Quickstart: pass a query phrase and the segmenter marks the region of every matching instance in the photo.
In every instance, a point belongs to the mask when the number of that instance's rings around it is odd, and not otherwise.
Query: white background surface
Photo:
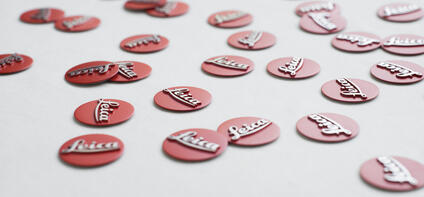
[[[124,10],[122,1],[76,0],[69,1],[27,0],[2,0],[0,4],[1,27],[0,53],[16,52],[29,55],[34,59],[34,65],[28,70],[17,74],[0,76],[0,196],[62,196],[245,196],[371,196],[424,196],[424,190],[402,193],[385,192],[367,185],[358,177],[361,163],[379,155],[396,155],[408,157],[424,163],[423,141],[424,137],[424,82],[401,86],[385,84],[370,77],[369,70],[374,63],[383,60],[399,59],[424,64],[424,56],[403,57],[390,54],[380,50],[359,54],[344,53],[331,48],[330,41],[334,35],[316,35],[303,32],[298,27],[299,17],[294,14],[294,8],[303,1],[259,0],[189,0],[190,11],[185,16],[164,19]],[[222,121],[239,116],[256,116],[270,119],[281,127],[281,137],[273,143],[262,147],[244,148],[231,146],[218,158],[202,163],[186,163],[173,160],[162,153],[161,146],[164,139],[173,132],[188,128],[201,128],[216,129]],[[57,155],[60,145],[73,137],[91,133],[103,133],[119,137],[125,144],[125,152],[118,161],[102,167],[86,169],[72,167],[61,162]],[[153,69],[151,76],[139,82],[124,84],[108,83],[90,87],[70,85],[62,78],[68,69],[78,64],[95,60],[133,60],[148,63]],[[302,117],[313,112],[331,112],[344,114],[356,120],[361,128],[359,135],[351,141],[334,144],[327,144],[310,141],[297,134],[294,123]],[[394,1],[359,1],[339,0],[343,14],[349,22],[345,31],[365,31],[384,37],[398,33],[410,33],[424,35],[424,20],[408,23],[394,23],[383,21],[376,16],[376,11],[381,5]],[[101,97],[121,99],[133,104],[136,110],[132,119],[120,125],[104,128],[87,127],[74,121],[73,112],[79,105]],[[97,29],[82,33],[66,33],[55,30],[52,24],[34,25],[19,22],[19,15],[28,9],[49,6],[63,9],[67,16],[81,14],[97,16],[103,21]],[[214,97],[211,105],[199,111],[188,113],[175,113],[158,109],[153,102],[153,94],[165,88],[179,85],[197,86],[209,90]],[[352,105],[333,102],[321,95],[320,88],[323,83],[341,76],[359,78],[374,82],[380,89],[380,94],[373,102]],[[321,73],[311,79],[291,81],[273,77],[266,72],[266,66],[271,60],[287,56],[301,56],[316,60],[321,66]],[[219,78],[207,75],[201,71],[200,64],[207,58],[226,54],[241,55],[255,61],[255,70],[248,75],[234,78]],[[274,33],[278,40],[274,47],[260,51],[242,51],[226,46],[227,36],[242,30],[262,30]],[[128,36],[145,33],[158,33],[167,37],[170,41],[168,48],[157,53],[147,54],[133,54],[122,51],[119,47],[120,41]],[[249,26],[237,29],[219,29],[206,24],[207,17],[214,12],[234,8],[249,12],[254,16],[254,22]],[[422,0],[411,1],[422,5]]]

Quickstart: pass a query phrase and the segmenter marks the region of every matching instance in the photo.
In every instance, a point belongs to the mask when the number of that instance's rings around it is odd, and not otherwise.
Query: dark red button
[[[242,11],[234,10],[229,10],[227,11],[223,11],[212,14],[208,19],[208,23],[214,26],[224,28],[233,28],[245,26],[251,23],[253,19],[252,15],[248,13]]]
[[[222,55],[224,56],[220,56],[209,58],[210,59],[204,61],[202,65],[202,70],[210,74],[227,77],[228,76],[238,76],[246,74],[250,72],[254,69],[254,63],[250,60],[246,58],[238,56]]]
[[[90,16],[71,16],[69,17],[61,18],[55,22],[55,28],[62,31],[69,32],[78,32],[87,31],[95,28],[100,24],[100,20],[96,17]]]
[[[40,9],[35,9],[24,12],[20,17],[20,20],[27,23],[39,24],[44,23],[48,23],[56,21],[64,17],[64,11],[54,8],[38,8]]]
[[[113,99],[104,99],[102,98],[97,100],[91,101],[81,105],[75,110],[74,115],[75,119],[82,123],[94,126],[104,126],[115,125],[126,121],[131,118],[134,112],[134,107],[129,103],[121,100]]]
[[[124,5],[125,8],[129,10],[142,10],[151,9],[159,6],[166,5],[164,4],[168,1],[166,0],[128,0]]]
[[[174,87],[165,89],[159,92],[154,96],[154,100],[157,105],[168,110],[177,111],[192,111],[201,109],[209,105],[211,101],[212,97],[210,93],[203,89],[194,87],[184,86],[180,86],[178,87]]]
[[[267,71],[271,74],[282,78],[297,79],[301,79],[311,77],[319,73],[320,72],[320,68],[319,64],[312,60],[306,58],[298,57],[284,57],[286,58],[281,58],[271,61],[267,66]]]
[[[191,161],[201,161],[211,159],[216,157],[223,153],[227,147],[228,143],[226,138],[222,135],[214,131],[207,129],[194,128],[192,129],[187,129],[171,134],[163,143],[162,147],[164,152],[170,156],[180,160]]]
[[[398,35],[393,35],[383,39],[382,44],[382,48],[386,51],[396,54],[401,55],[415,55],[424,54],[424,37],[422,36],[407,34],[400,34]]]
[[[377,15],[381,18],[388,21],[397,22],[409,22],[417,20],[423,17],[424,15],[424,10],[419,6],[415,4],[405,3],[394,3],[392,4],[385,5],[378,9]]]
[[[302,3],[296,7],[295,11],[298,16],[302,16],[309,13],[324,12],[334,13],[338,13],[340,11],[340,7],[339,5],[329,1],[309,1],[311,2],[306,2]]]
[[[136,53],[148,53],[162,50],[168,46],[169,40],[163,36],[155,34],[144,34],[142,35],[138,35],[129,37],[120,42],[120,46],[123,50]]]
[[[341,31],[342,30],[346,27],[346,22],[345,18],[341,16],[337,13],[319,12],[315,13],[311,12],[313,13],[304,14],[300,20],[300,27],[304,30],[311,33],[320,34],[329,34]]]
[[[78,84],[94,84],[106,81],[113,77],[117,74],[119,69],[117,65],[112,62],[104,61],[92,61],[94,62],[89,62],[78,65],[68,70],[65,75],[65,78],[68,82]]]
[[[189,5],[183,2],[173,1],[168,1],[165,5],[156,7],[148,10],[146,11],[148,15],[159,17],[173,17],[182,15],[189,11]]]
[[[391,83],[400,84],[406,84],[415,83],[420,81],[424,79],[423,75],[424,71],[423,67],[417,64],[410,62],[399,60],[390,60],[388,61],[382,61],[372,66],[371,70],[371,74],[375,77],[383,81]]]
[[[31,57],[21,54],[14,53],[12,54],[4,54],[0,55],[0,74],[7,74],[19,72],[27,69],[31,67],[33,60]]]
[[[321,92],[326,96],[337,101],[353,103],[357,103],[364,102],[371,100],[378,96],[379,90],[377,86],[370,82],[364,80],[358,79],[354,79],[342,77],[335,80],[331,80],[322,85]]]
[[[145,78],[149,76],[152,70],[152,68],[148,65],[144,63],[133,61],[122,61],[118,62],[114,62],[115,65],[118,66],[119,70],[117,74],[108,81],[117,82],[130,82],[140,80]]]
[[[265,32],[259,31],[242,31],[244,32],[239,32],[234,34],[229,37],[227,41],[229,45],[236,48],[250,50],[258,50],[268,48],[274,45],[276,41],[276,38],[273,34]]]
[[[101,134],[91,134],[89,135],[84,135],[76,137],[68,141],[61,146],[59,150],[59,157],[65,162],[72,165],[86,167],[91,167],[103,165],[110,163],[118,159],[122,154],[124,150],[124,145],[122,141],[117,138],[113,136]]]
[[[381,38],[375,35],[370,33],[360,32],[351,32],[347,33],[341,33],[334,37],[332,41],[332,46],[336,48],[344,51],[353,52],[364,52],[374,50],[380,47],[381,43]]]

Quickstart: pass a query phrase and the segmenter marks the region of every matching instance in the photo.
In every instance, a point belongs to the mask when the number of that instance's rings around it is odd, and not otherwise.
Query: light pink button
[[[149,76],[152,70],[152,68],[148,65],[147,64],[135,61],[122,61],[118,62],[113,62],[118,66],[119,70],[118,73],[108,81],[117,82],[130,82],[140,80],[145,78]]]
[[[380,47],[381,43],[381,38],[373,34],[364,32],[349,32],[347,33],[341,33],[335,36],[332,41],[332,46],[336,48],[344,51],[353,52],[362,52],[374,50]]]
[[[379,62],[371,67],[371,74],[375,77],[383,81],[398,84],[408,84],[418,82],[423,80],[424,71],[423,67],[417,64],[411,62],[399,60],[390,60],[384,61]]]
[[[320,34],[329,34],[338,32],[342,30],[346,27],[346,22],[345,18],[341,16],[337,13],[319,12],[315,13],[310,13],[303,15],[301,19],[300,20],[300,27],[304,30],[311,33]]]
[[[296,7],[295,11],[298,16],[302,16],[309,13],[314,12],[312,13],[320,12],[339,13],[340,11],[340,6],[337,4],[333,2],[329,1],[308,1],[310,2],[305,2],[300,4]]]
[[[268,48],[274,45],[276,41],[276,37],[272,34],[267,32],[257,31],[242,31],[244,32],[239,32],[234,34],[229,37],[227,41],[230,46],[241,49],[250,50],[258,50]]]
[[[173,111],[192,111],[201,109],[207,106],[211,103],[212,96],[209,92],[203,89],[194,87],[186,86],[179,86],[175,87],[167,88],[159,92],[154,96],[154,100],[157,105],[165,109]]]
[[[323,95],[327,96],[327,97],[337,101],[353,103],[357,103],[364,102],[371,100],[377,97],[379,93],[378,87],[372,83],[364,80],[358,79],[354,79],[342,77],[338,79],[329,81],[322,85],[321,92],[322,90]]]
[[[250,72],[254,69],[254,63],[250,60],[246,58],[238,56],[226,55],[221,55],[223,56],[218,56],[210,58],[204,61],[202,65],[202,70],[210,74],[226,77],[234,76],[238,76],[246,74]]]
[[[171,1],[167,1],[167,2],[165,5],[156,7],[148,10],[147,9],[146,13],[152,16],[161,17],[173,17],[182,15],[188,12],[189,8],[188,4],[184,3],[185,2]]]
[[[235,28],[245,26],[251,23],[253,19],[252,15],[248,13],[242,11],[234,10],[229,10],[227,11],[223,11],[212,14],[208,19],[208,23],[214,26],[224,28]]]
[[[415,55],[424,54],[424,37],[422,36],[415,35],[409,34],[401,34],[397,35],[393,35],[386,38],[382,40],[382,47],[385,51],[396,54],[401,55]]]
[[[423,17],[424,15],[424,10],[420,6],[416,4],[404,3],[395,3],[391,4],[385,5],[378,9],[377,15],[381,18],[388,21],[397,22],[409,22],[417,20]]]
[[[283,78],[296,79],[301,79],[311,77],[319,73],[320,72],[320,68],[319,64],[312,60],[306,58],[296,57],[286,57],[282,58],[276,59],[270,62],[267,66],[267,71],[272,74],[279,77]]]

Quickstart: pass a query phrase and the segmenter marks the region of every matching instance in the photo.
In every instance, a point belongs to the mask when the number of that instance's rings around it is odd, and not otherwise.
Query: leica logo
[[[162,13],[166,15],[168,15],[176,8],[177,4],[177,2],[167,2],[164,6],[160,7],[157,7],[154,9],[158,12]]]
[[[399,183],[407,183],[415,187],[418,183],[417,179],[416,179],[411,175],[409,171],[405,166],[395,159],[391,157],[386,156],[382,156],[377,158],[377,161],[383,165],[384,166],[383,170],[387,173],[387,172],[390,174],[385,174],[384,177],[385,180],[390,182]]]
[[[156,44],[160,42],[161,40],[159,35],[153,35],[151,36],[145,37],[131,41],[125,44],[125,47],[130,48],[132,48],[143,45],[148,45],[150,43],[154,43]]]
[[[325,2],[323,3],[318,3],[302,7],[300,9],[301,12],[304,13],[316,11],[326,10],[327,11],[332,11],[334,8],[334,3],[330,2]]]
[[[343,96],[351,97],[355,98],[357,96],[361,97],[362,99],[366,99],[367,97],[367,95],[362,92],[358,85],[357,85],[350,80],[346,78],[338,78],[340,79],[336,79],[337,83],[341,86],[341,93],[339,93]]]
[[[173,141],[177,141],[177,142],[189,147],[199,150],[210,152],[216,152],[220,146],[218,144],[206,141],[203,137],[194,138],[197,134],[197,132],[193,131],[187,131],[189,132],[182,133],[176,136],[168,136],[168,139]]]
[[[23,58],[17,54],[15,53],[13,54],[12,54],[4,58],[0,59],[0,68],[1,68],[5,65],[10,65],[15,62],[22,62],[23,60]]]
[[[82,17],[78,17],[74,19],[66,21],[62,21],[64,22],[62,23],[67,29],[71,29],[77,26],[79,26],[85,23],[91,19],[93,17],[87,16],[80,16]]]
[[[280,66],[278,69],[279,71],[287,73],[290,73],[290,75],[295,76],[299,70],[303,67],[304,59],[302,58],[297,57],[293,57],[290,62],[287,62],[284,66]]]
[[[391,37],[390,39],[386,41],[383,45],[386,46],[399,46],[403,47],[412,46],[424,46],[424,39],[411,39],[407,38],[403,39],[396,37]]]
[[[327,31],[331,31],[337,29],[337,25],[331,22],[330,23],[329,17],[332,16],[328,13],[324,12],[320,13],[309,13],[308,16],[319,26],[327,30]]]
[[[35,14],[30,17],[33,19],[41,20],[45,21],[48,21],[50,17],[51,13],[50,9],[48,8],[42,8],[38,10]]]
[[[103,100],[105,99],[99,99],[97,105],[95,109],[94,115],[95,117],[95,121],[100,123],[103,122],[108,122],[109,120],[110,113],[114,111],[113,107],[114,108],[118,108],[120,104],[118,102]]]
[[[421,9],[420,7],[414,4],[410,4],[412,5],[407,5],[394,7],[390,7],[388,6],[384,7],[384,12],[383,16],[386,17],[397,15],[409,14],[410,13],[417,11]]]
[[[61,152],[62,154],[79,153],[96,153],[113,151],[118,150],[120,149],[119,144],[118,142],[114,142],[98,143],[96,141],[92,141],[89,145],[87,142],[86,144],[84,139],[80,139],[75,141],[72,145],[67,148],[62,150]]]
[[[262,130],[268,126],[272,123],[267,120],[263,119],[262,119],[250,124],[250,126],[247,124],[242,124],[242,126],[243,127],[239,128],[236,126],[230,126],[228,130],[229,133],[231,137],[231,140],[237,140],[241,137],[253,134]]]
[[[261,39],[263,32],[257,31],[252,31],[251,33],[242,38],[237,41],[240,43],[246,45],[250,48],[254,47],[255,44]]]
[[[359,46],[364,46],[371,45],[375,43],[375,44],[379,44],[381,42],[378,40],[374,39],[363,36],[350,34],[340,34],[335,37],[339,40],[344,40],[352,42],[350,43],[355,43]]]
[[[103,74],[109,71],[114,64],[112,62],[111,64],[99,65],[89,67],[75,70],[68,73],[69,76],[72,77],[78,76],[86,74],[91,75],[95,72],[98,72],[99,74]]]
[[[181,103],[192,107],[196,107],[199,105],[201,105],[201,101],[200,101],[196,99],[189,93],[191,91],[187,88],[179,88],[175,89],[164,89],[163,92],[170,95],[172,98]]]
[[[389,62],[381,62],[377,64],[377,67],[388,70],[389,71],[392,73],[396,73],[396,77],[403,78],[404,78],[411,77],[409,78],[417,77],[419,78],[423,76],[423,74],[419,72],[417,72],[411,69],[398,64],[393,63]]]
[[[235,11],[237,12],[234,12],[226,14],[219,14],[215,15],[215,20],[216,24],[219,24],[236,20],[241,18],[247,15],[247,13],[239,11]]]
[[[119,62],[121,63],[116,63],[114,64],[118,65],[119,69],[118,71],[120,75],[124,76],[125,78],[130,79],[136,77],[137,77],[137,73],[135,73],[133,69],[134,65],[133,63],[129,62]]]
[[[321,114],[310,114],[307,118],[315,122],[321,130],[322,133],[329,135],[335,134],[338,135],[342,133],[346,135],[351,135],[352,133],[351,131],[344,128],[338,123],[335,121]]]
[[[242,70],[247,70],[249,66],[250,65],[235,62],[234,60],[229,60],[227,56],[226,58],[225,56],[223,57],[219,57],[212,60],[208,60],[204,61],[207,63],[211,63],[215,65],[217,65],[223,67],[235,69]]]

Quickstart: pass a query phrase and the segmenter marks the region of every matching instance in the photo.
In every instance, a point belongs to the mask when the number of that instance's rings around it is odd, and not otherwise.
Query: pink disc
[[[227,41],[229,45],[236,48],[248,50],[258,50],[268,48],[274,45],[276,41],[276,38],[273,34],[265,32],[257,31],[242,31],[244,32],[239,32],[234,34],[229,37]]]
[[[353,52],[364,52],[374,50],[380,47],[381,43],[381,38],[375,35],[370,33],[360,32],[350,32],[346,33],[341,33],[335,36],[332,41],[332,46],[336,48],[344,51]]]
[[[296,127],[298,132],[302,135],[306,137],[317,141],[326,142],[340,142],[344,141],[349,140],[357,136],[359,131],[359,125],[352,119],[346,116],[338,114],[330,113],[313,113],[315,114],[310,114],[302,118],[297,122]]]
[[[228,120],[224,122],[219,126],[217,131],[221,134],[227,138],[230,143],[242,146],[255,146],[262,145],[270,143],[274,141],[279,137],[280,133],[280,129],[277,124],[271,121],[262,118],[254,117],[240,117]]]
[[[27,11],[20,16],[20,20],[27,23],[38,24],[48,23],[53,22],[60,19],[64,17],[64,11],[54,8],[38,8],[40,9],[35,9]]]
[[[14,53],[12,54],[1,54],[0,57],[0,74],[7,74],[19,72],[27,69],[31,67],[33,60],[31,57],[21,54]]]
[[[192,111],[201,109],[209,105],[211,101],[212,97],[210,93],[203,89],[194,87],[184,86],[179,86],[177,87],[173,87],[165,89],[159,92],[154,96],[154,100],[157,105],[165,109],[173,111]]]
[[[321,92],[326,96],[334,100],[343,102],[356,103],[365,102],[373,99],[377,97],[379,93],[378,87],[372,83],[364,80],[358,79],[354,79],[341,77],[335,80],[329,81],[322,85]]]
[[[173,17],[182,15],[188,12],[189,8],[189,5],[183,2],[171,1],[167,1],[167,2],[165,5],[156,7],[148,10],[147,9],[146,13],[152,16],[161,17]]]
[[[282,58],[276,59],[270,62],[267,66],[267,71],[273,75],[283,78],[294,79],[301,79],[311,77],[319,73],[320,72],[320,68],[319,64],[312,60],[304,58],[298,57],[286,57]]]
[[[340,7],[339,5],[329,1],[308,1],[310,2],[305,2],[300,4],[296,7],[295,11],[298,16],[302,16],[309,13],[324,12],[335,13],[339,13],[340,11]]]
[[[219,76],[229,77],[230,76],[238,76],[246,74],[250,72],[254,69],[254,63],[250,60],[246,58],[238,56],[224,55],[220,56],[213,57],[208,59],[203,62],[202,67],[203,71],[207,72],[207,73]]]
[[[375,158],[371,159],[363,163],[360,169],[360,175],[363,180],[369,184],[380,189],[388,190],[393,191],[408,191],[418,189],[424,186],[424,165],[416,161],[407,158],[396,156],[382,156]]]
[[[386,38],[382,40],[382,47],[385,51],[396,54],[401,55],[415,55],[424,54],[424,37],[422,36],[407,34],[400,34],[398,35],[393,35]]]
[[[55,28],[62,31],[67,32],[79,32],[91,30],[95,28],[100,24],[100,20],[96,17],[88,16],[71,16],[69,17],[61,18],[55,22]]]
[[[152,68],[148,65],[147,64],[135,61],[122,61],[118,62],[114,62],[114,64],[118,66],[119,70],[117,74],[108,81],[117,82],[130,82],[140,80],[145,78],[149,76],[152,70]]]
[[[202,161],[211,159],[216,157],[223,153],[227,147],[228,143],[226,138],[222,135],[214,131],[208,129],[195,128],[191,129],[187,129],[179,131],[170,135],[163,143],[162,147],[164,152],[170,156],[177,159],[187,161]]]
[[[159,51],[164,49],[168,46],[169,42],[169,41],[166,37],[156,34],[141,34],[143,35],[138,35],[129,37],[121,41],[120,45],[121,49],[122,49],[129,52],[140,53],[149,53]]]
[[[127,0],[125,4],[124,3],[124,8],[130,10],[134,10],[132,11],[151,9],[160,6],[162,6],[166,4],[167,0]]]
[[[398,60],[389,60],[387,61],[383,61],[376,64],[372,66],[371,70],[371,74],[375,77],[383,81],[391,83],[400,84],[406,84],[415,83],[423,80],[424,68],[417,64],[410,62]]]
[[[379,17],[385,20],[395,22],[408,22],[415,21],[423,17],[424,15],[424,10],[419,6],[415,4],[405,3],[395,3],[391,4],[385,5],[378,9],[377,14]]]
[[[338,14],[339,13],[318,12],[316,13],[310,13],[303,15],[301,19],[300,20],[300,27],[304,30],[311,33],[320,34],[329,34],[338,32],[342,30],[346,27],[346,19]]]
[[[212,14],[208,19],[208,23],[214,26],[224,28],[235,28],[245,26],[249,24],[253,21],[253,18],[251,14],[242,11],[234,10],[229,10],[227,11],[223,11]]]
[[[115,125],[126,121],[131,118],[134,112],[134,107],[129,103],[121,100],[113,99],[100,99],[91,101],[81,105],[75,110],[74,115],[75,119],[82,123],[89,125],[96,126],[106,126]]]
[[[68,70],[65,75],[65,78],[68,82],[76,84],[94,84],[106,81],[113,77],[117,74],[119,69],[117,65],[112,62],[104,61],[93,61],[81,64],[80,64]]]

